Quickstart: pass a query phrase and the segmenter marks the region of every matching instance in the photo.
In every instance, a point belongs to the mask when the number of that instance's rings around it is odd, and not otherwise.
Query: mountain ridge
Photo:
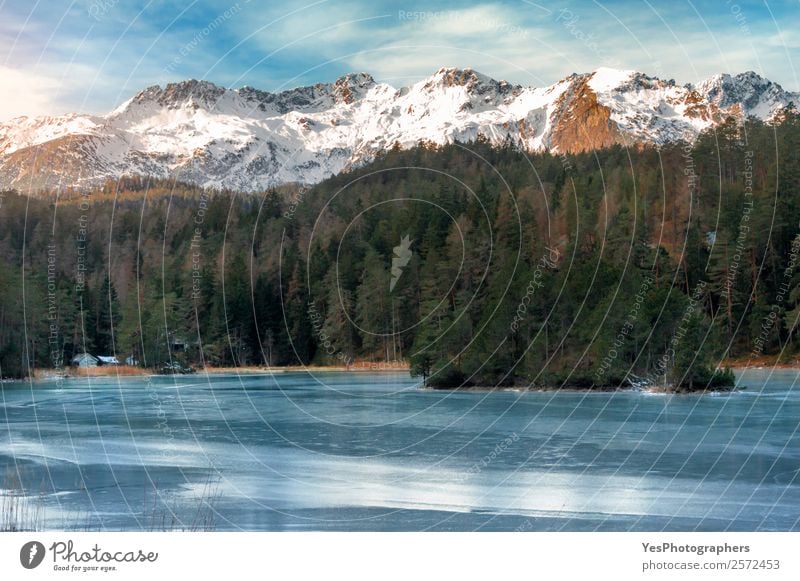
[[[739,120],[752,115],[768,123],[799,102],[800,96],[753,72],[716,75],[697,84],[680,85],[635,71],[601,68],[589,73],[574,73],[549,86],[537,88],[500,81],[469,68],[444,67],[419,82],[400,88],[377,82],[367,73],[349,73],[330,83],[320,83],[273,93],[247,86],[231,90],[207,81],[194,79],[144,88],[107,115],[76,114],[14,119],[0,124],[0,187],[28,192],[91,187],[123,175],[150,175],[160,178],[175,178],[200,185],[254,191],[285,183],[311,184],[374,159],[377,154],[396,146],[408,149],[422,142],[438,144],[473,141],[480,136],[495,144],[510,143],[526,151],[579,152],[617,144],[659,144],[692,139],[731,116]]]

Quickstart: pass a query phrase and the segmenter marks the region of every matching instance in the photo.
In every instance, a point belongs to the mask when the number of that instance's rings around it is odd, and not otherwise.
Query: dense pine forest
[[[409,362],[413,372],[433,387],[481,386],[614,387],[645,380],[694,390],[730,384],[731,374],[720,369],[726,359],[796,353],[800,295],[800,118],[790,113],[778,125],[730,122],[690,144],[606,149],[578,155],[525,154],[512,147],[494,148],[483,142],[391,150],[367,166],[332,178],[312,188],[285,187],[257,194],[205,190],[178,182],[125,178],[88,193],[68,189],[30,197],[0,192],[0,377],[27,377],[34,369],[66,366],[77,353],[112,355],[155,370],[170,362],[194,366],[286,365]]]

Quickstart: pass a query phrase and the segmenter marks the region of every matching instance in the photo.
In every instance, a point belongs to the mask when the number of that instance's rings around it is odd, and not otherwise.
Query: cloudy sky
[[[184,2],[119,0],[0,0],[0,121],[19,115],[55,114],[70,111],[105,113],[144,87],[189,78],[203,78],[231,88],[248,84],[268,91],[333,80],[346,72],[364,71],[397,87],[409,84],[444,66],[471,67],[499,79],[535,86],[547,85],[573,72],[587,72],[602,66],[638,70],[682,83],[695,82],[717,73],[753,70],[793,90],[800,89],[795,61],[800,64],[800,0],[770,1],[731,0],[551,1],[510,0],[505,2],[344,0],[197,0]]]

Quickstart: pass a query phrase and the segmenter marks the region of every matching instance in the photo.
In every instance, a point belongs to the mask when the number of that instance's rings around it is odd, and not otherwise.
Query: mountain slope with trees
[[[691,390],[730,383],[731,375],[714,370],[724,358],[797,351],[800,280],[795,264],[800,245],[800,121],[791,111],[778,125],[732,120],[700,136],[695,143],[629,149],[619,146],[575,155],[525,154],[511,144],[499,148],[484,141],[389,151],[365,168],[335,176],[309,189],[287,188],[255,194],[208,190],[173,182],[127,177],[88,194],[72,193],[53,202],[6,192],[0,198],[0,375],[21,378],[35,368],[59,366],[81,351],[131,357],[154,369],[169,361],[216,366],[311,364],[342,365],[356,360],[405,361],[432,387],[484,386],[617,387],[644,378]]]

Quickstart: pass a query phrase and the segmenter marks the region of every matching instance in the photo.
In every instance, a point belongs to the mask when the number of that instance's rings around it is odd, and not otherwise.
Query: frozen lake
[[[438,392],[416,389],[415,380],[403,373],[303,373],[90,379],[2,384],[0,404],[0,491],[24,496],[15,502],[40,511],[39,524],[46,529],[111,530],[213,529],[218,530],[712,530],[800,530],[800,375],[794,370],[753,370],[736,376],[747,390],[729,394],[668,396],[629,392],[604,393]]]

